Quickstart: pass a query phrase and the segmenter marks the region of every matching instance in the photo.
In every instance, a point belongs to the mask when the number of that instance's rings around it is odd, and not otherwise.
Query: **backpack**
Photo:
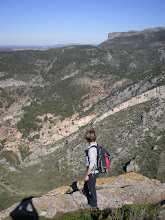
[[[111,161],[110,153],[105,149],[102,147],[98,145],[97,146],[93,146],[91,147],[96,147],[97,149],[97,167],[96,169],[101,173],[109,172],[108,171],[108,169],[110,165]]]

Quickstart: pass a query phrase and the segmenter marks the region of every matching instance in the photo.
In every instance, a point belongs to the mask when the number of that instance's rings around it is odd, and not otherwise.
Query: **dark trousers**
[[[97,207],[97,201],[96,186],[96,180],[98,176],[98,174],[90,174],[89,176],[89,180],[87,181],[85,181],[84,186],[84,190],[87,197],[88,203],[89,205],[93,207]]]

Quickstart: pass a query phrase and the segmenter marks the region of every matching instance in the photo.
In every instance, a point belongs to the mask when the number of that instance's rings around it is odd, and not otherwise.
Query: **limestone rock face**
[[[164,30],[165,28],[163,27],[158,27],[160,28],[156,28],[144,29],[143,31],[139,31],[133,30],[126,32],[119,32],[109,33],[108,36],[108,40],[111,40],[115,38],[122,37],[128,37],[138,35],[144,35],[146,39],[147,37],[149,38],[151,34],[151,33],[156,32],[162,30]]]
[[[117,177],[101,178],[97,179],[97,188],[98,206],[100,210],[108,208],[117,208],[121,207],[126,204],[155,204],[165,200],[165,183],[161,183],[157,180],[151,179],[136,173],[132,172],[133,173],[124,174]],[[83,187],[83,181],[74,182],[71,186],[63,186],[51,191],[45,195],[41,197],[37,198],[29,198],[24,200],[19,204],[15,204],[11,207],[7,209],[0,212],[0,219],[4,219],[9,216],[27,215],[32,216],[43,216],[49,218],[55,217],[59,216],[64,213],[74,211],[81,209],[83,204],[87,203],[87,198],[78,191]]]

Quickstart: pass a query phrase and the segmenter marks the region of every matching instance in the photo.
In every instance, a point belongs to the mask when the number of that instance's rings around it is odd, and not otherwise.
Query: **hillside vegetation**
[[[165,138],[164,134],[165,124],[165,102],[164,97],[156,96],[133,106],[129,106],[97,122],[96,119],[110,110],[120,107],[123,103],[137,97],[147,91],[165,85],[165,28],[158,28],[135,32],[110,34],[107,40],[98,46],[71,46],[43,51],[26,50],[22,51],[0,51],[0,143],[0,209],[3,209],[14,202],[31,195],[38,196],[58,186],[69,184],[83,178],[85,170],[84,157],[84,152],[86,145],[84,138],[84,134],[87,129],[92,128],[96,130],[98,143],[111,151],[112,161],[111,168],[108,176],[121,174],[133,171],[138,172],[148,177],[158,179],[163,182],[165,181],[165,165],[164,161],[165,149]]]

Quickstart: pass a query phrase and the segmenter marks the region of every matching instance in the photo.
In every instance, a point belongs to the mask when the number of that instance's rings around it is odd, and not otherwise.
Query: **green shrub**
[[[0,102],[0,108],[3,108],[3,105],[1,101]]]
[[[35,120],[37,123],[41,123],[43,121],[41,119],[37,118]]]
[[[39,139],[40,137],[40,135],[38,134],[34,135],[33,137],[29,137],[28,139],[30,142],[36,140],[34,139]]]
[[[72,212],[64,214],[65,215],[58,219],[62,220],[78,220],[76,219],[85,220],[133,220],[137,219],[144,220],[156,220],[157,218],[157,216],[160,211],[160,205],[125,205],[124,207],[116,209],[108,209],[100,211],[96,211],[82,210],[76,212]]]
[[[29,147],[27,147],[19,146],[18,148],[21,155],[23,161],[25,161],[23,160],[31,154],[31,153],[29,149]]]
[[[45,116],[44,121],[45,122],[49,119],[47,118],[49,117]]]
[[[0,156],[1,158],[5,158],[7,162],[8,162],[12,165],[20,165],[20,161],[17,155],[11,151],[2,151],[1,155]]]
[[[7,140],[6,138],[2,140],[1,141],[2,146],[4,146],[4,145]]]

